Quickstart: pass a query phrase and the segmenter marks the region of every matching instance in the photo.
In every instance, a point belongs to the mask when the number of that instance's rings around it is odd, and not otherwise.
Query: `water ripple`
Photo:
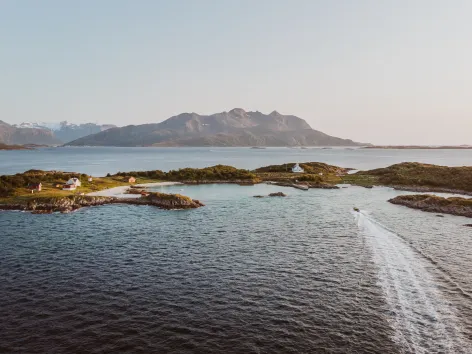
[[[288,198],[253,199],[252,195],[277,191],[278,187],[261,185],[254,187],[224,186],[197,186],[185,188],[189,196],[206,201],[206,208],[177,212],[137,206],[113,205],[83,210],[67,215],[40,216],[9,212],[0,214],[0,302],[1,333],[0,352],[37,353],[105,352],[160,353],[305,353],[311,352],[350,353],[466,352],[470,342],[472,313],[470,301],[459,294],[456,287],[441,276],[443,269],[469,292],[471,279],[467,271],[472,265],[465,255],[472,250],[467,230],[460,229],[461,218],[440,218],[385,203],[394,191],[376,188],[376,194],[361,188],[350,188],[337,191],[312,190],[308,191],[287,190]],[[383,230],[365,222],[360,229],[351,214],[352,204],[373,211],[371,217],[385,225]],[[455,228],[454,240],[467,250],[458,249],[454,257],[444,257],[443,250],[455,251],[442,236],[445,228]],[[436,261],[437,265],[420,258],[412,246]]]

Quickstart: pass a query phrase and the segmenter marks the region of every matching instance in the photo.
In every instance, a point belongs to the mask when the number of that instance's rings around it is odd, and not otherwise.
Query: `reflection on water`
[[[114,205],[80,210],[72,214],[37,215],[9,212],[0,213],[0,262],[2,336],[0,351],[28,353],[57,352],[203,352],[207,353],[368,352],[376,353],[415,352],[470,352],[472,303],[454,283],[467,293],[472,289],[471,230],[462,226],[468,219],[450,216],[442,217],[386,203],[387,199],[402,193],[384,188],[368,189],[353,187],[343,189],[302,191],[266,185],[246,187],[232,185],[162,186],[165,191],[178,191],[204,202],[206,207],[194,210],[164,211],[149,207]],[[289,195],[285,198],[255,198],[251,196],[282,190]],[[365,213],[356,221],[352,214],[353,205]]]

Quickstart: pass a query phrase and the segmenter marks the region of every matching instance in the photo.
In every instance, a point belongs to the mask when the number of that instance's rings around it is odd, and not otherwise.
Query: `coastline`
[[[404,206],[413,209],[420,210],[426,212],[447,214],[472,218],[472,198],[452,197],[447,198],[428,194],[423,194],[419,195],[401,195],[388,200],[389,203]]]
[[[179,182],[153,182],[151,183],[146,183],[135,185],[123,186],[115,187],[94,192],[87,193],[86,195],[89,196],[115,197],[118,198],[139,198],[139,195],[132,195],[124,193],[129,189],[132,188],[144,188],[162,186],[166,186],[183,184]]]

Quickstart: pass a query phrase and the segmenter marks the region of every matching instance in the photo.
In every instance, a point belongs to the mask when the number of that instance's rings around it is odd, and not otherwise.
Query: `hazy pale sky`
[[[230,0],[83,0],[79,1],[49,0],[1,0],[0,5],[0,119],[12,123],[27,121],[60,121],[112,123],[119,125],[158,122],[181,112],[214,113],[238,107],[269,113],[274,110],[306,119],[313,128],[337,136],[364,142],[392,144],[472,144],[472,0]]]

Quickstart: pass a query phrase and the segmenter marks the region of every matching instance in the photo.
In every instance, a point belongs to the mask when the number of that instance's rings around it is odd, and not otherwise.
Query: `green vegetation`
[[[391,186],[406,186],[451,189],[461,191],[472,192],[472,167],[451,167],[417,163],[413,163],[408,162],[393,165],[385,168],[381,168],[368,171],[364,171],[351,175],[343,177],[343,181],[349,181],[349,178],[356,179],[363,181],[370,180],[373,184],[377,184]]]
[[[92,181],[88,181],[88,175],[79,173],[55,171],[29,170],[25,172],[12,175],[4,175],[0,176],[0,203],[7,203],[13,200],[17,201],[26,200],[39,196],[44,197],[60,197],[72,195],[79,193],[87,193],[120,186],[128,186],[128,182],[119,177],[106,177],[98,178],[94,177]],[[81,186],[74,191],[62,190],[62,185],[73,177],[77,177],[81,182]],[[35,184],[42,183],[42,190],[32,193],[28,186],[30,184]],[[136,181],[140,183],[155,182],[155,180],[143,177]]]
[[[297,176],[297,180],[301,182],[307,182],[322,183],[323,181],[323,180],[322,176],[318,175],[308,174],[302,174],[301,176]]]
[[[21,145],[9,145],[2,143],[0,143],[0,150],[32,150],[32,148]]]
[[[149,171],[139,171],[123,172],[119,172],[114,175],[107,174],[107,177],[120,177],[133,176],[137,178],[139,177],[141,178],[159,180],[166,180],[166,173],[160,170],[153,170]]]
[[[306,162],[299,164],[304,170],[308,174],[317,174],[321,173],[326,174],[342,174],[346,173],[349,169],[347,169],[319,162]],[[276,165],[272,165],[256,169],[254,172],[259,173],[292,173],[292,169],[295,163],[285,163],[287,164]]]
[[[298,164],[304,169],[304,173],[293,173],[292,169],[295,163],[290,163],[278,165],[272,165],[256,169],[254,172],[261,180],[268,181],[295,183],[295,181],[302,182],[332,184],[340,183],[341,179],[340,177],[347,173],[349,169],[318,162],[307,162]]]
[[[162,200],[179,201],[185,201],[189,203],[193,201],[190,197],[179,194],[171,194],[156,192],[150,192],[148,196],[142,198],[149,199],[158,198]]]
[[[204,181],[243,181],[258,182],[258,179],[256,175],[247,170],[234,168],[236,167],[223,165],[217,165],[212,167],[200,168],[185,168],[177,170],[172,170],[167,173],[159,170],[146,171],[119,172],[114,176],[133,176],[150,178],[171,181],[191,181],[195,182]]]
[[[359,174],[358,173],[354,174],[347,174],[341,177],[342,181],[342,183],[346,184],[359,185],[357,186],[369,187],[380,184],[377,176],[372,176],[363,174]]]
[[[390,199],[389,202],[393,204],[405,206],[413,209],[417,209],[428,212],[443,213],[468,217],[472,217],[472,199],[456,197],[447,198],[424,194],[422,195],[403,195]]]
[[[416,203],[423,202],[427,202],[432,205],[443,206],[447,206],[454,205],[461,206],[472,207],[472,199],[458,197],[454,197],[446,198],[433,195],[425,194],[418,195],[403,195],[396,197],[391,200],[401,200],[407,202],[412,202]]]

